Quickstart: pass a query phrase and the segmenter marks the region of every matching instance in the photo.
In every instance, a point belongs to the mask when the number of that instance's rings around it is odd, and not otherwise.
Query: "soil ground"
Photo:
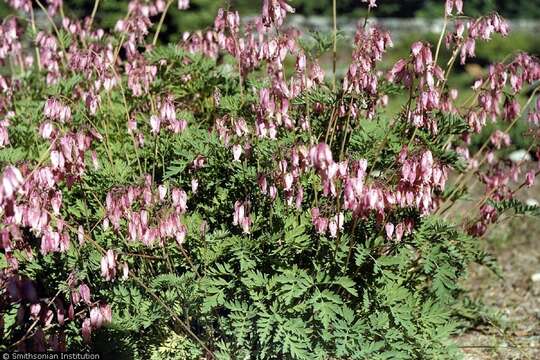
[[[515,359],[540,359],[540,281],[533,281],[532,275],[540,272],[540,219],[531,217],[525,218],[521,217],[506,220],[486,237],[486,247],[497,259],[503,275],[502,280],[488,269],[480,266],[473,266],[470,270],[470,275],[464,285],[467,289],[471,298],[480,301],[499,314],[501,321],[498,325],[493,323],[468,330],[455,339],[468,360]],[[522,194],[523,199],[534,199],[540,202],[540,186],[536,186]]]

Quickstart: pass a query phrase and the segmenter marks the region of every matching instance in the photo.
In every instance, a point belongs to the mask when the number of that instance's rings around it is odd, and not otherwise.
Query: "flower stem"
[[[443,28],[440,35],[437,46],[435,55],[434,64],[436,65],[437,63],[440,51],[440,50],[444,36],[445,35],[448,23],[448,17],[446,13],[445,14],[444,19],[444,23]]]
[[[37,31],[35,23],[35,18],[34,14],[33,7],[30,7],[31,22],[32,30],[34,34],[34,37],[37,33]],[[38,46],[35,47],[36,57],[37,63],[39,71],[41,71],[42,70],[41,63],[39,48]]]
[[[337,0],[333,0],[333,84],[332,88],[334,92],[336,89],[336,81],[337,73],[336,75],[337,59]]]
[[[97,10],[99,6],[100,0],[95,0],[93,9],[91,15],[88,27],[88,28],[91,32],[91,28],[97,12]]]
[[[167,3],[166,7],[162,14],[155,32],[152,44],[154,47],[157,43],[158,37],[165,19],[167,13],[169,8],[173,1],[171,0],[169,0]]]

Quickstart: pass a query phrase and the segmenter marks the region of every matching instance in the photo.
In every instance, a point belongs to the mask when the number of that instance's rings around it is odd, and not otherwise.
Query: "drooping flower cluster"
[[[378,28],[374,27],[366,28],[359,23],[354,40],[356,48],[353,52],[352,61],[349,67],[343,82],[343,91],[364,95],[368,101],[366,118],[371,119],[374,115],[378,97],[377,91],[379,76],[375,69],[377,62],[381,61],[383,55],[387,48],[393,46],[389,33]],[[354,118],[356,118],[359,111],[354,103],[351,110]]]
[[[46,102],[43,111],[43,115],[47,118],[51,120],[57,121],[63,124],[63,123],[70,122],[72,116],[70,107],[61,103],[60,101],[54,98],[49,98]],[[48,131],[45,133],[48,135],[41,135],[46,139],[50,138],[50,132]]]
[[[149,65],[145,59],[141,56],[138,56],[131,61],[125,64],[126,72],[128,79],[127,83],[129,88],[134,96],[141,96],[149,92],[150,86],[154,80],[156,76],[157,72],[157,67],[154,65]]]
[[[249,209],[250,205],[249,201],[240,202],[242,201],[236,201],[234,207],[233,221],[233,225],[238,226],[242,228],[244,234],[250,234],[251,219],[249,213]]]
[[[10,121],[9,116],[5,116],[3,120],[0,120],[0,149],[4,147],[10,143],[9,139],[9,135],[8,128],[10,124]]]
[[[507,36],[509,32],[509,26],[505,19],[496,14],[465,21],[460,19],[455,21],[455,28],[454,32],[446,34],[445,39],[446,45],[449,49],[453,43],[456,45],[456,51],[459,51],[461,64],[465,64],[467,58],[475,57],[476,43],[477,40],[490,40],[493,33],[497,33],[503,36]],[[446,1],[447,14],[451,15],[454,5],[458,14],[462,13],[462,1],[452,0]]]
[[[411,155],[405,146],[399,155],[397,162],[401,167],[400,179],[394,189],[376,181],[367,183],[367,162],[363,160],[347,163],[348,162],[334,163],[331,152],[327,144],[319,144],[310,150],[311,164],[317,171],[323,183],[323,194],[343,198],[342,209],[351,211],[354,217],[365,218],[373,214],[381,222],[395,210],[399,208],[414,208],[424,215],[435,212],[438,206],[436,192],[444,189],[448,174],[448,169],[444,166],[436,164],[431,153],[427,151],[420,154]],[[335,236],[335,223],[341,228],[340,214],[330,220],[321,216],[319,208],[312,208],[312,218],[315,227],[319,233],[325,233],[328,226],[331,236]],[[399,241],[403,234],[412,232],[413,226],[409,219],[406,225],[400,223],[396,235]],[[394,226],[387,224],[387,233],[394,234]]]
[[[51,252],[65,251],[70,245],[70,238],[69,229],[65,227],[65,222],[60,216],[60,210],[62,202],[62,194],[56,186],[58,180],[50,167],[44,167],[31,172],[25,167],[22,173],[16,167],[8,167],[3,171],[0,201],[3,210],[2,212],[3,222],[6,226],[2,230],[2,244],[7,256],[11,257],[12,251],[20,247],[25,248],[24,242],[22,242],[24,229],[28,229],[41,239],[41,252],[45,254]],[[18,261],[13,257],[13,261]]]
[[[272,25],[272,24],[278,27],[282,25],[287,13],[294,13],[295,11],[293,7],[287,4],[285,0],[263,0],[262,15],[262,19],[264,24],[268,26]]]
[[[159,133],[162,126],[167,126],[168,129],[175,134],[183,132],[187,126],[187,121],[183,119],[177,119],[176,110],[171,96],[167,96],[161,103],[159,107],[159,115],[152,115],[150,118],[151,132],[155,135]]]
[[[16,57],[17,54],[20,54],[21,50],[21,44],[19,38],[21,30],[17,25],[15,18],[7,18],[0,26],[0,64],[2,64],[10,55]]]
[[[147,246],[151,246],[157,243],[162,246],[167,239],[175,239],[180,246],[185,240],[187,230],[180,220],[187,209],[187,194],[184,190],[177,188],[168,189],[165,185],[155,187],[150,176],[146,176],[144,186],[133,186],[113,190],[107,194],[106,203],[107,218],[103,222],[105,229],[111,224],[114,230],[119,232],[125,221],[129,240],[134,241],[140,241]]]
[[[437,82],[445,80],[443,71],[438,65],[434,63],[432,52],[428,44],[417,42],[411,46],[411,57],[407,60],[400,59],[390,71],[388,75],[389,80],[397,83],[401,83],[413,93],[416,89],[416,95],[417,101],[414,109],[409,106],[406,114],[409,121],[417,127],[424,127],[428,129],[433,133],[437,133],[437,124],[431,115],[432,111],[439,108],[441,104],[441,93],[437,86]]]
[[[90,341],[93,332],[112,320],[112,307],[90,299],[90,287],[73,276],[66,281],[69,300],[51,295],[50,289],[41,289],[20,274],[25,261],[77,247],[96,246],[94,235],[103,233],[115,243],[99,249],[101,277],[97,282],[113,282],[120,276],[125,279],[137,273],[136,266],[130,271],[123,247],[142,243],[146,257],[159,245],[168,261],[168,240],[188,258],[187,233],[200,218],[201,235],[209,231],[208,222],[226,220],[221,230],[256,239],[261,231],[261,208],[279,202],[300,218],[312,214],[307,237],[352,238],[357,224],[374,224],[374,236],[385,235],[388,243],[401,241],[415,231],[427,215],[435,214],[440,208],[450,168],[426,137],[424,129],[434,136],[439,134],[438,114],[465,117],[471,128],[448,140],[443,150],[454,151],[468,162],[468,168],[485,186],[484,199],[478,202],[480,217],[464,225],[469,232],[480,237],[500,216],[492,202],[514,199],[516,189],[533,184],[539,168],[497,157],[496,150],[511,146],[510,131],[494,131],[477,155],[470,147],[472,132],[480,132],[488,120],[505,120],[511,128],[526,110],[531,124],[527,134],[539,139],[540,99],[530,101],[532,108],[519,102],[521,92],[540,81],[540,62],[535,58],[521,53],[513,60],[491,66],[485,79],[478,80],[472,88],[476,95],[470,107],[457,105],[458,90],[447,88],[451,65],[443,72],[429,43],[414,42],[409,58],[399,60],[387,74],[390,81],[403,85],[410,98],[396,120],[406,129],[401,144],[388,147],[393,156],[349,150],[352,136],[357,140],[362,122],[377,119],[377,111],[389,101],[377,65],[392,42],[389,33],[364,21],[356,31],[352,61],[337,92],[325,82],[325,75],[317,59],[298,40],[302,35],[298,29],[283,27],[287,14],[295,11],[286,0],[263,0],[262,14],[244,25],[237,11],[220,9],[210,30],[183,34],[180,47],[210,57],[227,82],[207,91],[195,91],[204,108],[177,92],[176,88],[199,80],[188,72],[164,91],[162,76],[178,66],[193,66],[191,57],[178,53],[174,59],[152,60],[143,53],[156,47],[147,35],[160,32],[151,22],[165,12],[173,2],[132,0],[125,18],[118,21],[113,33],[93,27],[93,19],[54,18],[54,30],[37,31],[31,51],[22,47],[19,39],[24,29],[15,17],[6,19],[0,27],[0,65],[11,65],[26,76],[0,75],[0,149],[20,140],[22,106],[12,104],[14,94],[27,96],[28,74],[34,67],[47,85],[55,84],[54,95],[32,94],[43,107],[35,141],[44,158],[37,161],[23,159],[3,168],[0,180],[0,242],[8,266],[0,272],[0,303],[19,308],[18,322],[30,320],[40,325],[26,325],[37,350],[66,349],[62,330],[67,321],[80,320],[83,340]],[[472,20],[452,17],[463,12],[462,0],[446,0],[446,21],[456,21],[445,38],[454,60],[464,63],[475,54],[476,40],[488,40],[495,33],[508,34],[508,24],[496,14]],[[229,153],[230,165],[197,148],[193,160],[169,168],[170,144],[178,145],[188,124],[181,115],[184,111],[203,114],[189,129],[215,132]],[[76,217],[69,204],[95,182],[111,190],[90,200],[106,211],[93,229]],[[206,169],[219,167],[231,172],[241,168],[246,179],[256,179],[260,194],[249,193],[255,184],[234,188],[215,197],[205,191],[213,186]],[[115,171],[125,162],[127,168],[138,165],[140,171],[118,186]],[[62,0],[48,0],[46,9],[51,18],[63,13]],[[206,211],[208,198],[226,202],[215,218]],[[25,12],[33,10],[31,1],[9,0],[10,5]],[[240,99],[237,110],[228,112],[224,98]],[[101,158],[106,152],[108,160],[103,173],[99,172]],[[69,41],[55,38],[57,24]],[[188,192],[166,181],[191,187],[188,210]],[[188,9],[189,0],[178,0],[178,9]],[[376,7],[376,0],[361,0],[371,9]],[[154,151],[149,151],[144,139],[153,139]],[[164,181],[171,169],[182,173]],[[114,133],[127,122],[127,142],[124,132]],[[63,82],[69,80],[70,90],[63,94]],[[153,166],[153,175],[138,179]],[[91,160],[96,172],[87,171]],[[158,155],[162,144],[168,153]],[[21,341],[21,351],[30,341]]]
[[[478,99],[476,104],[470,108],[467,116],[469,124],[475,132],[480,132],[485,125],[488,119],[494,122],[503,114],[504,119],[511,122],[520,116],[521,110],[519,103],[516,98],[517,94],[526,86],[531,85],[540,80],[540,61],[526,54],[519,54],[515,59],[508,64],[501,63],[490,66],[486,79],[479,79],[472,88],[478,92]],[[534,118],[535,111],[530,111],[529,116]],[[501,107],[501,102],[503,102],[502,110]]]
[[[3,227],[0,231],[0,244],[9,266],[0,272],[0,287],[7,289],[1,300],[3,304],[18,304],[18,321],[23,324],[23,320],[27,315],[33,322],[32,328],[37,326],[32,338],[33,347],[27,348],[25,341],[18,344],[18,351],[44,351],[51,348],[57,351],[66,351],[66,339],[62,329],[55,331],[46,338],[45,329],[50,328],[54,320],[62,328],[66,322],[83,319],[86,307],[90,312],[89,318],[82,321],[82,332],[86,341],[90,340],[88,335],[92,329],[96,330],[111,320],[111,308],[104,304],[97,305],[90,301],[90,288],[85,284],[81,284],[77,290],[75,277],[70,274],[67,283],[73,289],[70,301],[63,300],[59,293],[50,301],[42,300],[34,282],[18,275],[19,262],[14,255],[16,250],[22,251],[31,259],[35,256],[30,245],[25,240],[27,230],[40,240],[41,253],[46,254],[51,252],[66,251],[71,245],[70,229],[66,220],[61,216],[62,194],[57,185],[61,175],[55,175],[51,167],[43,167],[30,171],[25,165],[21,171],[13,166],[4,169],[0,186],[0,204]],[[96,318],[95,308],[100,308],[100,321],[90,320]]]
[[[457,14],[462,14],[463,12],[463,0],[446,0],[445,7],[446,15],[451,16],[453,13],[454,7],[455,9]]]
[[[58,42],[55,36],[45,34],[44,32],[39,32],[36,37],[35,41],[39,49],[40,59],[41,64],[47,72],[47,84],[54,84],[58,82],[60,78],[60,54],[58,50]]]
[[[24,12],[28,13],[30,12],[32,8],[32,4],[31,0],[7,0],[8,4],[16,10],[20,10]]]
[[[396,189],[395,196],[396,204],[403,208],[410,207],[416,208],[423,214],[427,214],[432,212],[437,209],[436,197],[434,195],[434,190],[444,190],[448,175],[448,169],[443,166],[435,164],[432,153],[429,150],[419,154],[411,156],[408,152],[406,147],[402,149],[397,162],[401,165],[401,178]]]
[[[7,290],[2,296],[2,301],[12,302],[18,304],[17,321],[21,325],[26,317],[31,320],[32,327],[37,329],[32,338],[31,345],[21,341],[17,345],[17,351],[44,351],[51,349],[58,351],[67,351],[67,342],[66,335],[63,330],[55,330],[47,337],[44,329],[53,328],[53,321],[62,327],[71,322],[82,321],[82,334],[85,341],[89,343],[91,332],[111,322],[112,318],[111,306],[91,300],[90,288],[85,283],[79,283],[73,273],[68,277],[67,284],[70,290],[70,295],[67,300],[59,294],[49,301],[39,298],[38,284],[13,273],[8,269],[3,269],[0,273],[0,285]]]
[[[312,222],[315,229],[318,234],[323,235],[328,232],[331,238],[336,238],[339,232],[342,232],[344,229],[344,216],[342,212],[338,214],[329,219],[320,215],[320,210],[317,208],[311,208],[311,214]]]

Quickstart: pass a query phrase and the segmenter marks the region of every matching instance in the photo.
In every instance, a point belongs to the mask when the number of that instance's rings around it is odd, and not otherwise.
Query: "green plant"
[[[459,282],[473,261],[497,269],[478,241],[503,213],[538,214],[538,208],[520,203],[513,194],[534,181],[533,163],[520,164],[523,175],[510,162],[489,157],[506,146],[506,137],[529,107],[531,144],[535,145],[539,110],[534,91],[522,107],[517,102],[522,89],[540,79],[540,61],[524,53],[501,64],[475,88],[473,102],[458,107],[456,94],[447,86],[455,60],[470,58],[473,43],[496,32],[506,34],[506,22],[495,14],[470,21],[471,31],[452,37],[451,54],[443,71],[430,43],[415,41],[407,54],[383,74],[379,65],[391,41],[389,33],[362,24],[357,29],[351,63],[342,79],[336,73],[326,77],[318,63],[339,37],[314,36],[312,40],[297,41],[296,32],[283,30],[284,17],[294,10],[283,0],[263,3],[262,17],[242,28],[237,12],[220,9],[211,30],[188,33],[178,45],[154,46],[163,22],[151,28],[150,18],[164,18],[171,3],[131,3],[129,12],[110,33],[92,28],[90,19],[81,22],[64,17],[58,3],[49,3],[50,28],[36,32],[31,2],[9,1],[31,20],[24,26],[11,17],[0,27],[0,57],[6,66],[0,103],[1,225],[1,350],[96,350],[120,358],[313,359],[444,359],[460,357],[450,338],[467,317],[472,318],[482,310],[461,300]],[[447,219],[445,214],[465,195],[472,176],[485,185],[485,191],[467,217]],[[469,138],[484,128],[487,116],[508,122],[504,132],[494,132],[474,154]],[[386,112],[387,101],[398,94],[405,99],[398,112]],[[26,36],[35,40],[35,47],[26,50],[19,41]],[[451,171],[457,173],[451,185],[447,184]],[[446,19],[459,20],[451,10]]]

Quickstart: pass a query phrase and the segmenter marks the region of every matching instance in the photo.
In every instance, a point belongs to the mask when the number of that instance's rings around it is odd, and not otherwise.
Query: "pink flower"
[[[187,209],[187,194],[184,190],[176,188],[172,190],[172,202],[173,206],[177,207],[181,213],[184,213]]]
[[[40,315],[41,311],[41,305],[40,303],[30,304],[30,317],[34,320],[38,319]]]
[[[394,232],[395,227],[394,224],[390,223],[387,223],[385,226],[385,231],[388,239],[392,239],[392,236]]]
[[[90,297],[90,288],[85,284],[81,284],[79,287],[79,292],[80,296],[85,303],[87,304],[91,304]]]
[[[269,187],[269,195],[270,199],[274,200],[276,198],[277,194],[277,190],[276,186],[273,185]]]
[[[101,304],[99,308],[103,319],[103,322],[106,324],[111,322],[112,320],[112,310],[110,306],[106,304]]]
[[[232,149],[233,155],[233,161],[238,162],[240,161],[240,158],[242,153],[242,149],[241,145],[235,144],[237,145],[233,145]]]
[[[446,0],[445,8],[446,10],[446,14],[449,16],[451,16],[454,8],[455,6],[456,11],[458,14],[462,14],[463,12],[463,0]]]
[[[325,234],[328,228],[328,219],[323,217],[319,217],[314,220],[314,225],[316,230],[318,234],[322,235]]]
[[[534,185],[535,177],[536,176],[534,171],[530,171],[526,173],[525,181],[525,185],[528,187],[530,187]]]
[[[102,327],[104,319],[102,314],[99,308],[97,307],[93,307],[90,311],[90,321],[92,328],[93,328],[97,329]]]
[[[186,227],[182,224],[181,223],[178,227],[177,232],[176,230],[175,238],[178,244],[181,245],[185,242],[186,234],[187,236],[187,231]]]
[[[160,201],[163,201],[165,198],[167,194],[168,190],[166,186],[164,185],[159,185],[158,188],[159,197]]]
[[[99,170],[100,166],[96,151],[92,151],[91,153],[91,157],[94,169],[95,171]]]
[[[59,101],[53,98],[49,98],[46,102],[44,108],[44,115],[49,118],[53,120],[57,120],[62,123],[71,121],[71,109],[67,106],[64,105]]]
[[[57,318],[59,325],[64,325],[65,317],[65,310],[63,302],[59,299],[55,302],[55,303],[57,310],[56,312]]]
[[[160,129],[160,125],[161,121],[159,117],[155,115],[152,115],[150,118],[151,131],[154,135],[159,133]]]
[[[516,118],[520,115],[520,107],[519,102],[515,99],[509,100],[511,99],[507,99],[504,104],[504,116],[505,120],[510,121],[514,120]]]
[[[59,215],[60,213],[60,209],[62,202],[62,193],[60,192],[56,192],[51,199],[51,206],[55,215]]]
[[[301,209],[304,196],[304,192],[303,187],[299,186],[297,190],[297,193],[295,201],[295,205],[297,209]]]
[[[368,7],[371,8],[377,7],[376,0],[362,0],[362,2],[367,3],[368,3]]]
[[[191,181],[191,185],[192,193],[197,193],[198,188],[199,184],[198,180],[195,178],[194,177]]]
[[[337,233],[338,229],[337,223],[333,220],[331,220],[328,225],[329,230],[330,234],[330,237],[335,238],[337,237]]]
[[[189,8],[189,0],[178,0],[178,9],[180,10],[184,10]]]
[[[91,325],[91,320],[90,318],[87,318],[83,321],[82,326],[82,336],[85,343],[90,343],[91,339],[92,326]]]
[[[0,121],[0,148],[2,148],[9,144],[10,143],[9,138],[9,134],[7,129],[9,125],[10,124],[8,120],[3,120],[5,121]]]
[[[310,151],[310,156],[312,164],[316,167],[324,171],[329,165],[333,163],[332,153],[329,146],[323,143],[321,143],[316,146],[312,147]]]
[[[273,23],[278,27],[282,25],[284,20],[287,13],[293,13],[295,12],[294,8],[289,5],[283,0],[263,0],[262,17],[263,23],[267,26]]]
[[[287,191],[291,190],[294,180],[294,178],[292,174],[290,173],[285,173],[283,177],[284,185],[284,190]]]
[[[129,276],[129,267],[127,263],[123,263],[122,266],[122,280],[127,280]]]
[[[79,225],[77,233],[78,237],[78,241],[80,245],[83,245],[85,241],[84,234],[84,229],[82,225]]]
[[[4,171],[2,177],[2,181],[0,190],[3,190],[3,194],[4,194],[6,198],[11,198],[15,192],[17,192],[23,184],[24,180],[20,172],[17,167],[11,166],[7,166]]]
[[[400,242],[404,233],[404,224],[402,223],[400,223],[396,226],[395,231],[396,241],[399,242]]]
[[[101,263],[101,275],[108,281],[112,281],[116,275],[116,257],[113,251],[109,249],[103,257],[102,256]]]
[[[266,177],[260,174],[257,180],[259,188],[262,194],[266,195],[268,191],[268,186]]]
[[[233,225],[238,226],[242,228],[244,234],[249,234],[250,232],[251,221],[250,217],[248,213],[249,202],[244,202],[236,201],[234,208],[233,221]]]
[[[129,119],[127,125],[129,135],[130,134],[132,134],[137,128],[137,121],[136,123],[135,119]]]
[[[511,142],[511,139],[509,135],[499,130],[497,130],[491,135],[490,139],[491,143],[498,149],[499,149],[504,146],[510,146]]]

